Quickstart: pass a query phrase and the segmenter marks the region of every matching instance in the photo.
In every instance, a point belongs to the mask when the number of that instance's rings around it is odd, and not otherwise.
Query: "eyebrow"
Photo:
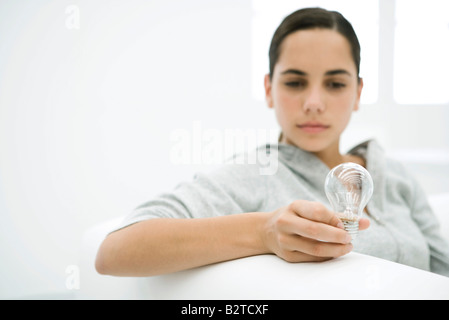
[[[305,72],[300,70],[294,69],[289,69],[281,73],[282,75],[291,74],[303,76],[305,76],[308,74]]]
[[[330,70],[325,73],[325,76],[341,75],[340,74],[351,76],[351,73],[344,69],[337,69],[333,70]],[[309,75],[305,72],[301,70],[295,69],[287,69],[281,73],[282,75],[291,74],[302,76],[306,76]]]
[[[325,75],[337,75],[341,74],[351,76],[351,73],[344,69],[337,69],[335,70],[331,70],[326,72]]]

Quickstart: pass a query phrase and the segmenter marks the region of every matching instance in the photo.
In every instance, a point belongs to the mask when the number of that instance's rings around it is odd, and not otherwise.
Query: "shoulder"
[[[347,153],[362,157],[366,163],[366,167],[376,181],[386,183],[387,187],[404,189],[408,189],[416,183],[411,172],[406,167],[402,162],[390,156],[380,144],[376,140],[372,139],[359,144],[353,148]]]
[[[394,174],[397,174],[402,177],[410,175],[403,163],[387,154],[385,150],[375,139],[371,139],[361,143],[354,147],[347,153],[354,155],[362,157],[366,162],[368,169],[375,171],[381,170],[381,171]]]
[[[367,154],[368,164],[372,172],[383,180],[386,190],[389,195],[397,194],[409,202],[416,196],[418,191],[420,188],[419,184],[412,171],[401,161],[390,155],[381,147],[377,141],[373,140],[368,142]]]

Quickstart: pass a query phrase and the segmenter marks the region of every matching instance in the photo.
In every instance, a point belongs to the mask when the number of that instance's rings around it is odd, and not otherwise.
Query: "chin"
[[[326,141],[323,139],[315,138],[313,139],[287,139],[288,143],[294,145],[299,148],[305,151],[313,153],[317,153],[322,151],[325,150],[330,147],[332,143],[330,141]]]

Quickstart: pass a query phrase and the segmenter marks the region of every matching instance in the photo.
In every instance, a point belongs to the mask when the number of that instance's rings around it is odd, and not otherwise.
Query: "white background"
[[[258,55],[266,59],[268,47],[258,50],[264,35],[258,35],[256,6],[250,0],[71,0],[9,0],[1,0],[0,5],[0,218],[0,298],[65,296],[70,293],[66,286],[66,267],[76,265],[82,237],[87,228],[104,220],[129,213],[136,206],[161,192],[170,190],[179,182],[190,179],[196,171],[210,169],[212,165],[200,164],[176,165],[170,155],[173,145],[173,133],[182,130],[191,134],[199,122],[203,130],[252,129],[274,130],[278,128],[274,114],[254,92],[257,86],[263,87],[263,77],[256,83],[254,75],[262,72],[254,61]],[[345,148],[366,138],[376,137],[389,153],[405,161],[416,173],[428,193],[448,192],[449,108],[444,96],[436,104],[402,105],[387,99],[393,97],[379,87],[379,96],[370,99],[355,116],[342,141]],[[444,32],[428,41],[421,60],[415,59],[411,69],[424,70],[437,61],[430,45],[449,41]],[[372,79],[387,77],[393,69],[383,70],[384,64],[372,61],[380,73],[372,75]],[[436,88],[449,88],[446,71]],[[426,78],[419,77],[418,81],[428,83],[436,80],[432,74]],[[366,66],[376,55],[366,54]],[[447,60],[437,62],[447,70]],[[275,13],[285,16],[292,10]],[[429,103],[436,96],[429,93]],[[301,7],[301,1],[296,1],[296,8]]]

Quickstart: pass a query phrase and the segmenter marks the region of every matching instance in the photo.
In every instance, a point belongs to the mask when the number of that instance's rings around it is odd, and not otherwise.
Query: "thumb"
[[[364,230],[369,228],[370,224],[370,220],[365,218],[361,218],[359,221],[359,230]]]

